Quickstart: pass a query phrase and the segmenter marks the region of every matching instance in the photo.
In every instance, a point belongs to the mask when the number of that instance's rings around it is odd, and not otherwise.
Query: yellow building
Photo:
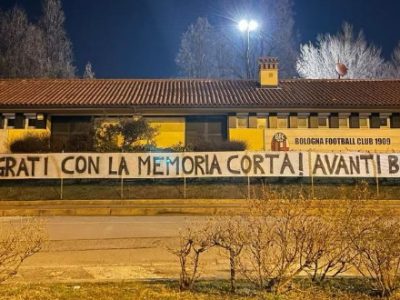
[[[310,80],[300,79],[278,80],[278,62],[274,59],[262,59],[260,63],[259,81],[247,80],[170,79],[150,80],[109,80],[105,79],[83,80],[21,80],[0,80],[0,153],[8,152],[11,142],[28,134],[50,135],[52,143],[67,151],[69,145],[77,145],[88,137],[96,119],[112,121],[121,117],[143,116],[158,129],[156,143],[158,148],[169,148],[179,145],[186,146],[204,141],[214,143],[225,140],[246,142],[248,150],[287,151],[296,150],[329,151],[358,151],[385,152],[400,151],[400,80]]]

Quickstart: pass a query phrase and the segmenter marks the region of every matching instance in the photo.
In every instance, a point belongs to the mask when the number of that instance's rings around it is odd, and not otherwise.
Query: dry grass
[[[213,178],[211,179],[187,179],[186,197],[190,199],[246,199],[248,195],[247,178]],[[47,200],[60,199],[60,180],[17,180],[13,181],[3,180],[0,184],[0,190],[1,200]],[[184,184],[182,179],[161,179],[157,180],[124,180],[124,188],[123,199],[155,199],[159,198],[170,199],[182,199],[184,195]],[[117,180],[64,180],[63,199],[121,199],[121,182]],[[315,199],[347,199],[354,198],[354,186],[360,181],[348,179],[337,180],[315,179],[314,195]],[[289,190],[302,189],[311,195],[311,188],[309,179],[271,179],[251,178],[251,197],[258,198],[266,184],[274,188]],[[398,180],[380,179],[379,196],[377,198],[375,182],[370,182],[367,193],[371,198],[384,199],[400,199],[400,185]]]
[[[110,299],[129,300],[127,299],[165,300],[169,299],[192,300],[218,299],[221,300],[236,299],[261,300],[259,299],[272,300],[296,300],[294,299],[321,300],[339,299],[348,300],[364,300],[379,299],[372,295],[367,295],[362,293],[362,283],[358,281],[354,282],[353,286],[353,290],[342,290],[340,280],[328,285],[310,289],[306,283],[300,284],[298,288],[294,289],[286,294],[279,296],[266,293],[257,292],[245,286],[239,286],[236,294],[231,294],[229,291],[230,286],[228,281],[214,281],[212,282],[201,282],[194,292],[179,292],[178,284],[175,282],[160,282],[148,283],[140,282],[106,283],[58,284],[38,284],[32,285],[16,284],[10,285],[6,284],[0,285],[0,298],[5,300],[8,299],[50,300],[57,299],[61,300],[66,299],[95,299],[97,300]],[[351,279],[343,279],[347,281]],[[346,282],[346,286],[350,285]]]

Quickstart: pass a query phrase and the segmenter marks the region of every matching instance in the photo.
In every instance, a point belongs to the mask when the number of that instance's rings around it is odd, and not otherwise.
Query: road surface
[[[49,217],[45,218],[49,241],[41,252],[29,258],[23,263],[17,276],[11,280],[21,282],[73,282],[88,281],[154,279],[175,278],[179,277],[179,265],[177,259],[168,251],[168,247],[176,246],[180,228],[184,228],[188,222],[205,220],[206,217],[176,216],[144,216],[140,217]],[[213,251],[204,255],[203,264],[207,266],[202,273],[208,276],[227,276],[227,263],[225,257],[220,255],[218,251]],[[5,222],[15,218],[1,218],[0,220]]]

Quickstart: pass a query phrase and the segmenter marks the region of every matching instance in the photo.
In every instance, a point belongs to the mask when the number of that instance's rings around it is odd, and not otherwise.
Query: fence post
[[[183,180],[184,185],[183,188],[183,196],[185,200],[187,197],[187,185],[186,178],[184,175]]]
[[[61,176],[59,177],[61,177],[60,180],[60,200],[63,200],[63,174],[64,173],[60,172]],[[62,150],[63,155],[64,154],[64,150]]]
[[[63,200],[63,177],[61,177],[60,184],[60,200]]]
[[[309,172],[311,183],[311,197],[313,200],[315,196],[314,185],[314,179],[312,167],[312,161],[311,156],[312,158],[311,151],[308,151],[309,161]]]
[[[251,194],[250,181],[250,177],[248,174],[247,179],[247,197],[249,201],[251,198]]]
[[[186,199],[187,197],[187,180],[184,172],[183,175],[183,198]],[[183,160],[183,158],[185,155],[186,150],[187,149],[183,148],[183,151],[178,154],[181,156],[181,160]]]
[[[121,201],[124,197],[124,183],[123,174],[121,171],[121,173],[120,177],[121,175],[120,190],[120,195]],[[120,160],[121,161],[123,154],[123,148],[121,151],[121,155]]]
[[[377,171],[377,163],[375,159],[375,156],[372,157],[374,157],[373,160],[373,167],[375,180],[376,186],[376,191],[377,197],[378,199],[380,194],[379,183],[379,175]]]

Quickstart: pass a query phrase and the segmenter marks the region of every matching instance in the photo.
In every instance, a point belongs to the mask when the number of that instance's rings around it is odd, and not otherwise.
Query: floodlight
[[[250,20],[252,21],[248,22],[248,29],[249,31],[253,31],[257,29],[258,27],[258,23],[254,20]]]
[[[248,30],[249,28],[249,22],[246,20],[241,20],[238,24],[238,26],[239,30],[243,32]]]

